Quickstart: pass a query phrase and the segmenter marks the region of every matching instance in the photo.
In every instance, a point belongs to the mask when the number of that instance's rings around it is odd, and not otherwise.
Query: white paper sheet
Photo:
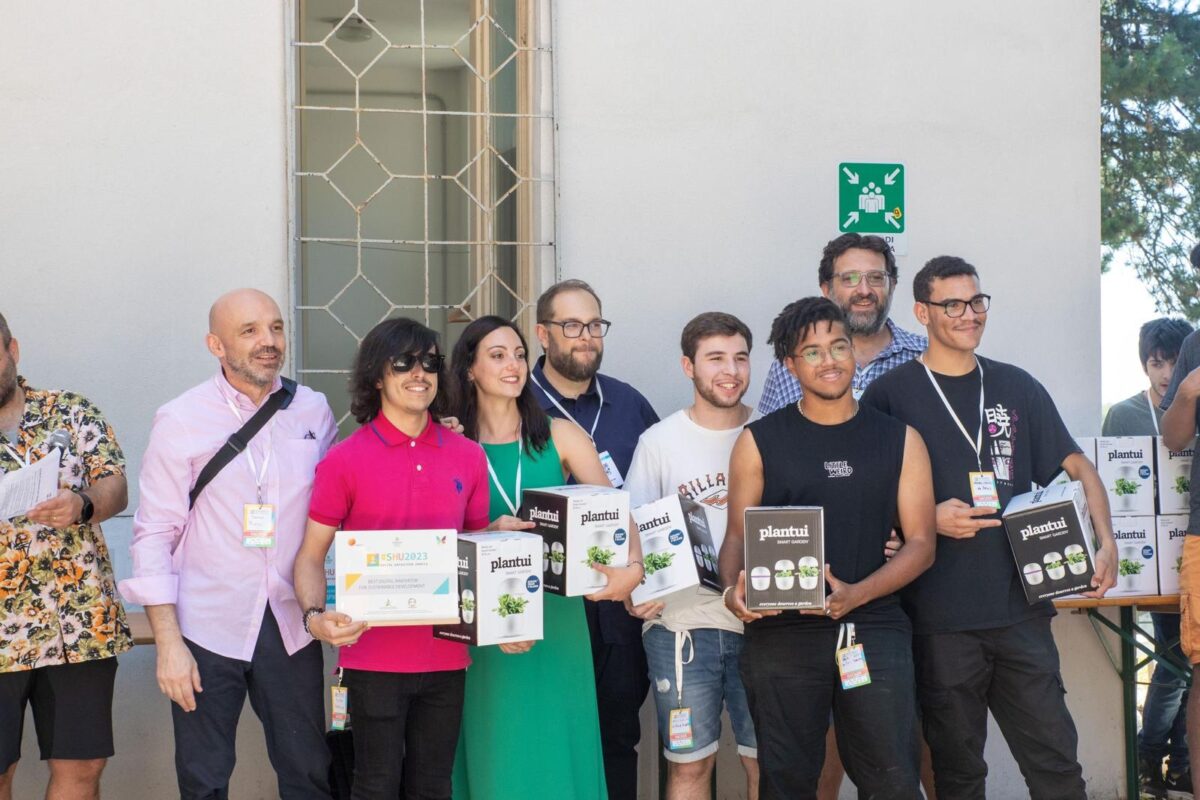
[[[9,519],[24,514],[33,507],[57,494],[59,469],[61,461],[61,451],[56,448],[37,462],[0,477],[0,518]]]

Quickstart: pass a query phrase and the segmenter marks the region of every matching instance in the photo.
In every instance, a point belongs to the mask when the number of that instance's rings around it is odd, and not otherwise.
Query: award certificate
[[[335,605],[338,612],[346,614],[356,621],[365,621],[375,625],[416,625],[451,624],[459,622],[458,588],[457,532],[453,530],[338,531],[335,535]]]

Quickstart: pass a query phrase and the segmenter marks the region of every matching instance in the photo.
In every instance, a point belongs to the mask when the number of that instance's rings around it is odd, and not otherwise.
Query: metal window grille
[[[441,332],[447,353],[467,322],[488,313],[516,320],[529,336],[532,331],[532,305],[543,282],[554,279],[553,136],[549,0],[299,0],[292,23],[293,64],[290,72],[294,340],[298,378],[326,393],[343,427],[350,425],[345,379],[360,340],[378,322],[394,316],[413,316]]]

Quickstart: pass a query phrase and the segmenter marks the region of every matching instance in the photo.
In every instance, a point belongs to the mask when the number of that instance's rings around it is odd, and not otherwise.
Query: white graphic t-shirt
[[[675,494],[681,494],[704,506],[715,548],[719,551],[724,538],[727,519],[729,457],[742,428],[711,430],[700,426],[691,420],[686,410],[680,410],[646,430],[640,437],[624,486],[630,493],[632,506],[636,507]],[[743,625],[723,604],[719,595],[697,588],[696,594],[682,593],[669,597],[661,618],[647,623],[647,627],[660,623],[673,632],[700,628],[717,628],[741,634]]]

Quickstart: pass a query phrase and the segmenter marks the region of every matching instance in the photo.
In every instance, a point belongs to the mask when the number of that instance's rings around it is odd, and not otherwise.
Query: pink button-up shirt
[[[187,497],[201,470],[232,433],[254,414],[258,407],[219,373],[158,409],[140,473],[140,503],[134,517],[132,552],[133,577],[119,583],[125,600],[143,605],[175,604],[182,635],[205,650],[250,662],[268,603],[277,621],[289,655],[312,641],[304,630],[292,583],[294,559],[303,539],[315,467],[337,437],[336,423],[324,396],[301,385],[289,408],[278,411],[250,442],[251,459],[243,452],[224,468],[202,492],[189,513]],[[256,548],[243,546],[243,505],[258,502],[254,469],[259,471],[270,453],[262,483],[263,502],[276,505],[277,527],[275,547]]]

